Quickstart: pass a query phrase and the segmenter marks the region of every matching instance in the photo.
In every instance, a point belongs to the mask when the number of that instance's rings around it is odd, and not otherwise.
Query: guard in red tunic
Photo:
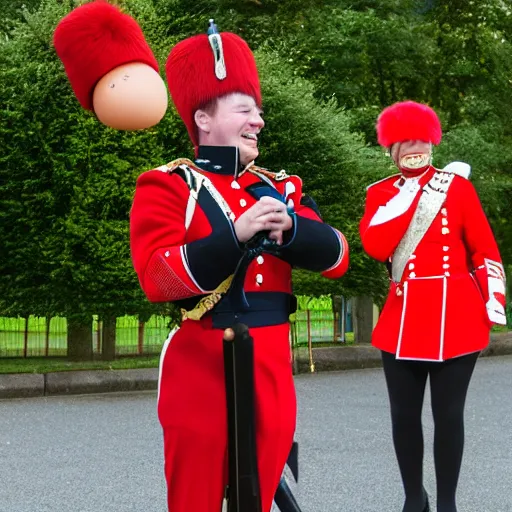
[[[387,264],[390,276],[389,295],[373,333],[372,344],[381,350],[391,406],[394,443],[406,495],[403,512],[429,511],[428,501],[422,479],[423,447],[421,416],[426,379],[430,376],[435,432],[434,449],[437,483],[437,512],[456,512],[455,495],[462,455],[464,438],[463,413],[466,393],[478,353],[488,345],[490,328],[494,324],[505,324],[505,278],[498,248],[474,187],[469,180],[469,166],[456,161],[442,170],[431,166],[432,146],[440,143],[442,134],[439,119],[430,107],[407,100],[388,107],[380,115],[377,124],[378,141],[389,151],[400,173],[368,186],[364,216],[360,224],[360,233],[364,249],[372,257]]]
[[[301,178],[283,172],[274,173],[253,164],[258,152],[258,136],[263,127],[260,86],[254,57],[244,40],[231,33],[217,33],[212,22],[208,34],[195,36],[178,43],[171,51],[166,66],[167,79],[173,102],[186,125],[196,153],[195,161],[183,158],[144,173],[138,179],[131,214],[131,245],[133,261],[141,285],[149,300],[157,302],[171,301],[181,305],[183,319],[180,328],[171,333],[163,348],[160,369],[158,412],[164,435],[165,471],[168,488],[168,507],[171,512],[221,512],[227,481],[227,420],[223,360],[223,329],[236,322],[247,324],[254,340],[254,359],[257,457],[262,511],[269,512],[280,477],[292,444],[296,418],[296,403],[290,356],[288,316],[294,309],[291,276],[292,267],[298,267],[320,272],[327,278],[339,278],[348,267],[348,249],[343,234],[323,223],[313,200],[303,194]],[[277,252],[260,254],[249,266],[245,278],[244,289],[249,307],[235,318],[223,303],[235,269],[248,243],[263,235],[278,246]]]

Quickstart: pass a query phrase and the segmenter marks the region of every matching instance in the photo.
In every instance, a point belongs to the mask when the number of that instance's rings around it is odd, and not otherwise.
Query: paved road
[[[165,512],[165,498],[162,474],[161,435],[155,416],[155,393],[29,399],[0,402],[0,512]],[[386,393],[381,370],[358,371],[300,376],[296,379],[300,410],[297,436],[301,444],[301,501],[304,512],[400,512],[402,499],[400,479],[392,450]],[[459,512],[512,512],[512,357],[482,359],[478,364],[468,397],[466,429],[466,451],[459,490]],[[432,423],[427,406],[425,412],[425,439],[427,444],[425,465],[426,485],[431,493],[435,491],[432,455]]]

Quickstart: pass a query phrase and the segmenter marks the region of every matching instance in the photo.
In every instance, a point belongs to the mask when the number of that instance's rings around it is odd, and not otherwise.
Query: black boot
[[[429,503],[429,499],[427,491],[423,487],[423,500],[419,499],[413,502],[410,500],[405,502],[402,512],[431,512]],[[421,509],[418,507],[423,506]],[[422,506],[421,503],[425,504]]]

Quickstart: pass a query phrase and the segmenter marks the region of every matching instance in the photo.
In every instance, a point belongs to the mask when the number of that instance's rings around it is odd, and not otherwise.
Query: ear
[[[211,129],[211,118],[209,114],[203,110],[197,110],[194,114],[194,120],[197,127],[199,133],[203,132],[205,133],[209,133]]]

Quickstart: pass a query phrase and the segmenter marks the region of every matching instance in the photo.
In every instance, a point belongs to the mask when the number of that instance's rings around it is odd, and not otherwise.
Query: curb
[[[93,370],[56,372],[45,374],[0,374],[0,399],[36,397],[59,395],[156,390],[158,385],[159,368],[115,370]],[[313,359],[315,372],[334,371],[382,367],[380,351],[369,344],[321,348],[313,348]],[[491,338],[491,343],[482,353],[481,357],[512,355],[512,332],[505,333],[492,333]],[[310,373],[309,354],[307,348],[301,348],[295,350],[294,359],[295,373]]]
[[[0,376],[0,399],[7,398],[23,398],[40,396],[44,396],[45,382],[45,375],[41,374],[4,374]]]
[[[495,333],[491,335],[491,342],[487,348],[482,352],[482,357],[505,355],[512,355],[512,332],[507,332],[505,333]]]
[[[111,392],[151,390],[157,389],[158,383],[158,368],[151,368],[147,369],[109,370],[78,371],[57,372],[45,374],[45,395],[79,394]]]
[[[312,348],[314,369],[315,372],[334,371],[382,367],[380,351],[369,344],[360,344],[356,346],[352,345],[347,346]],[[487,348],[482,351],[481,357],[512,355],[512,332],[494,333],[491,336],[491,341]],[[296,352],[295,359],[295,369],[298,374],[311,372],[310,367],[309,354],[307,348],[300,347]]]
[[[0,375],[0,399],[13,398],[40,397],[44,396],[78,394],[155,390],[158,386],[158,368],[150,368],[148,369],[111,370],[93,370],[56,372],[45,374],[6,374]]]
[[[361,344],[357,346],[351,345],[347,346],[331,347],[313,348],[312,353],[314,372],[337,371],[379,367],[382,365],[380,351],[369,344]],[[295,374],[311,373],[308,349],[300,347],[296,352],[295,359]]]

